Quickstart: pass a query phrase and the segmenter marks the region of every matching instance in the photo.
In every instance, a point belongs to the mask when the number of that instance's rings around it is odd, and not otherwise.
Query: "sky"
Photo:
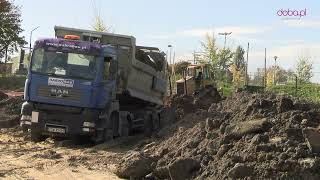
[[[192,51],[202,51],[201,42],[205,40],[206,33],[215,34],[218,46],[223,49],[224,37],[217,34],[221,32],[233,32],[227,38],[226,46],[233,49],[240,45],[246,50],[249,42],[249,73],[264,67],[264,49],[267,48],[267,67],[274,64],[273,56],[278,56],[277,64],[286,69],[295,69],[298,57],[303,56],[309,57],[313,63],[314,81],[320,81],[320,59],[320,38],[319,34],[320,28],[320,1],[316,0],[241,0],[174,0],[163,0],[159,1],[149,0],[56,0],[15,0],[15,4],[21,7],[23,23],[21,27],[25,30],[22,34],[29,42],[30,31],[36,27],[41,26],[33,32],[32,42],[39,38],[48,37],[54,37],[54,26],[57,25],[77,28],[92,29],[94,16],[99,11],[102,18],[111,31],[118,34],[132,35],[136,38],[139,45],[160,47],[164,52],[168,52],[168,44],[172,45],[175,53],[175,61],[192,60]],[[293,15],[285,16],[288,12]]]

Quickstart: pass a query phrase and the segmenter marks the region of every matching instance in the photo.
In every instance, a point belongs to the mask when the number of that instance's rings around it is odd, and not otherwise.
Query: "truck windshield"
[[[96,59],[94,56],[84,54],[80,54],[63,52],[57,52],[45,51],[42,47],[34,50],[32,57],[31,66],[31,71],[43,74],[54,76],[54,75],[59,76],[63,76],[73,78],[85,79],[92,80],[96,75],[97,70]]]

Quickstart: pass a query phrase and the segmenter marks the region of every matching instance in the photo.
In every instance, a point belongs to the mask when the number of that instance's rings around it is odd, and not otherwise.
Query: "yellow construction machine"
[[[194,65],[189,65],[186,70],[182,78],[177,81],[176,80],[177,93],[178,95],[182,94],[186,94],[190,95],[196,93],[201,91],[199,90],[205,89],[211,87],[215,87],[215,84],[213,79],[209,70],[209,64],[196,64]]]

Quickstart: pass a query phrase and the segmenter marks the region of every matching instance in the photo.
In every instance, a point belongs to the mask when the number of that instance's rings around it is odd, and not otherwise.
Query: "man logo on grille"
[[[65,89],[59,89],[51,88],[50,93],[51,96],[60,97],[68,97],[69,93],[69,91]]]

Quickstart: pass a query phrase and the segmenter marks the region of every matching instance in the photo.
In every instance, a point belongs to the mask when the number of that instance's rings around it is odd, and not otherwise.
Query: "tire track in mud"
[[[70,144],[65,146],[60,146],[61,141],[56,141],[50,138],[43,142],[37,143],[30,142],[28,133],[24,133],[18,128],[10,128],[8,129],[0,129],[0,178],[5,179],[62,179],[118,179],[111,171],[113,166],[117,163],[127,149],[115,148],[117,143],[102,144],[97,146],[79,145]]]

